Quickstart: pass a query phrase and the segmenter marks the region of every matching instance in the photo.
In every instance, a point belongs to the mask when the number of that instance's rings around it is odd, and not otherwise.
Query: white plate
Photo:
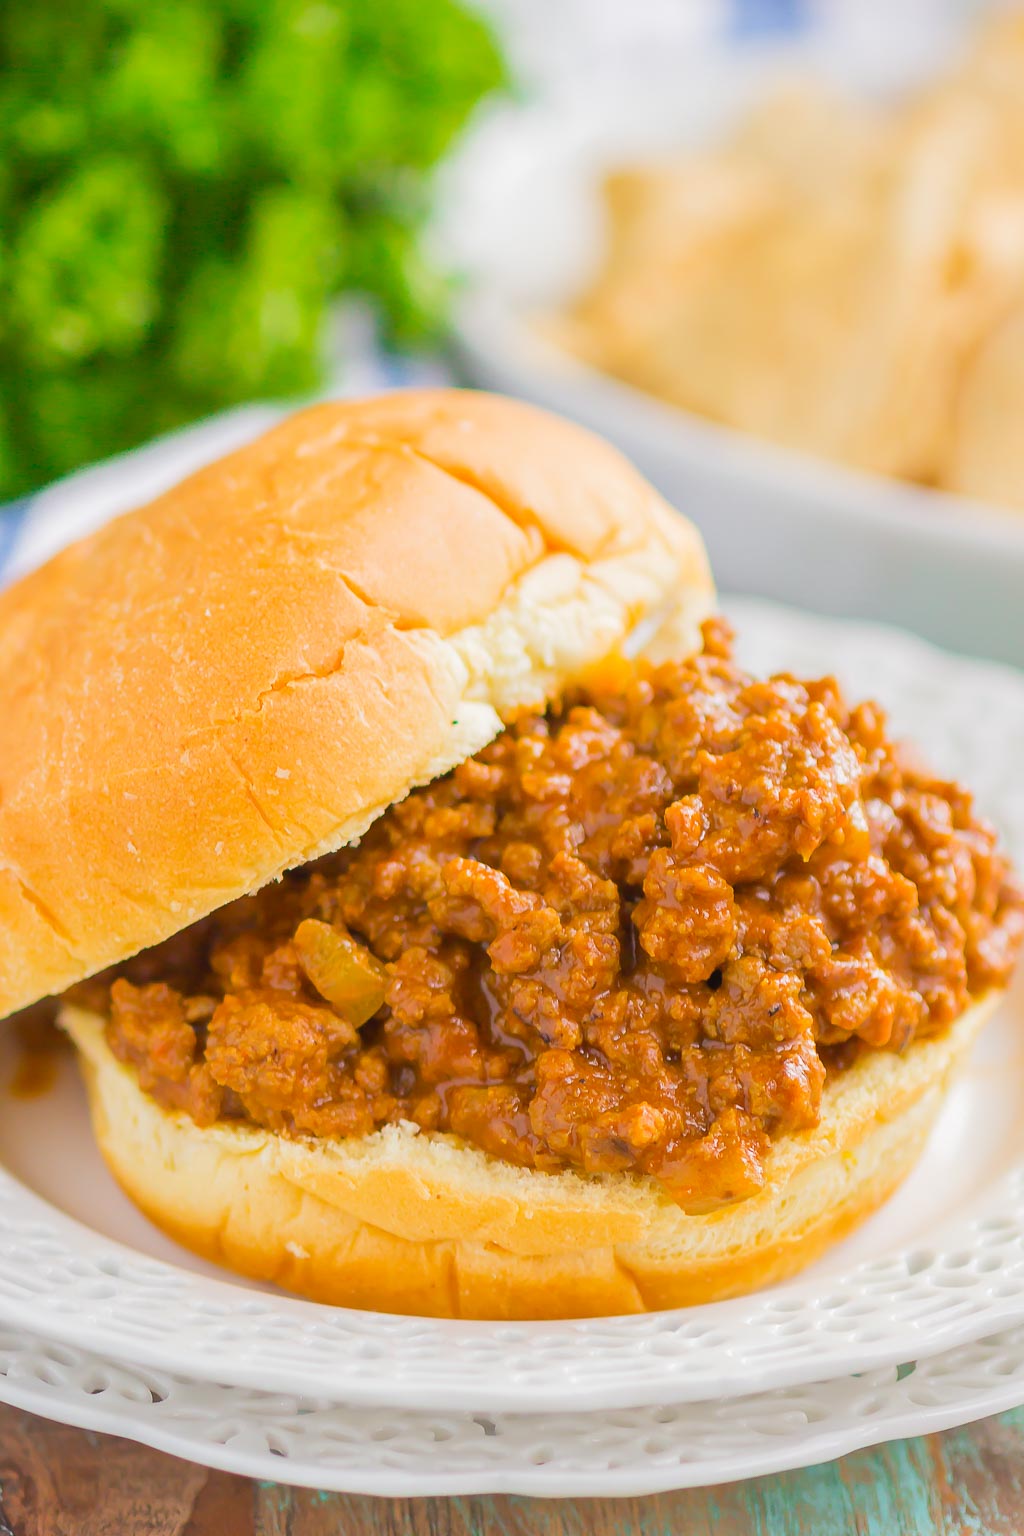
[[[38,1100],[4,1102],[0,1123],[0,1320],[98,1354],[211,1380],[421,1409],[584,1410],[726,1397],[921,1358],[1024,1320],[1024,982],[1002,1007],[953,1093],[921,1167],[885,1209],[800,1279],[733,1302],[644,1316],[542,1324],[442,1322],[324,1308],[219,1276],[156,1233],[116,1190],[93,1147],[80,1090],[69,1067],[60,1089]],[[836,670],[855,694],[875,694],[893,708],[898,729],[913,733],[939,767],[970,782],[1024,864],[1024,678],[1005,669],[957,660],[896,632],[826,622],[762,604],[738,606],[745,660],[758,669]]]
[[[466,290],[455,316],[460,349],[474,382],[536,401],[582,422],[618,444],[673,502],[700,524],[722,587],[763,595],[830,613],[899,623],[953,649],[1024,664],[1024,515],[815,460],[709,423],[582,365],[543,339],[534,321],[580,290],[604,242],[599,190],[608,165],[708,138],[773,79],[810,67],[856,93],[887,91],[928,69],[921,48],[890,49],[888,32],[883,49],[840,51],[831,35],[785,47],[744,51],[710,49],[652,70],[646,80],[497,112],[488,117],[448,171],[435,240],[444,259],[466,276]]]
[[[326,1401],[186,1380],[177,1375],[117,1365],[105,1359],[26,1335],[0,1331],[0,1401],[80,1427],[124,1436],[200,1464],[275,1482],[389,1497],[507,1493],[551,1497],[630,1496],[715,1484],[816,1464],[884,1441],[958,1426],[1024,1403],[1024,1329],[1018,1329],[917,1363],[886,1367],[835,1381],[702,1404],[572,1414],[492,1415],[355,1408]]]

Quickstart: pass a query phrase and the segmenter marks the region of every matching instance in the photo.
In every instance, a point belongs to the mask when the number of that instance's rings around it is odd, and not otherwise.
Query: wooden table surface
[[[961,1430],[898,1443],[810,1470],[710,1489],[631,1500],[540,1501],[515,1497],[385,1500],[289,1489],[209,1471],[123,1441],[67,1428],[0,1406],[0,1536],[343,1536],[620,1536],[811,1536],[1021,1536],[1024,1531],[1024,1409]]]

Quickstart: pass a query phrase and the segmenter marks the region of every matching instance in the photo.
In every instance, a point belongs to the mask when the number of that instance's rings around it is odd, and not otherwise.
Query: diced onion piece
[[[342,929],[315,919],[306,919],[299,924],[293,940],[303,968],[312,986],[357,1029],[366,1023],[384,1003],[387,974],[384,967],[367,948]]]

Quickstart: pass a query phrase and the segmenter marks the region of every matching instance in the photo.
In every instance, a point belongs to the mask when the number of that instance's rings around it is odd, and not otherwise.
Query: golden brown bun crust
[[[223,1124],[207,1129],[158,1107],[108,1049],[98,1017],[67,1008],[62,1020],[79,1048],[98,1141],[108,1165],[125,1190],[152,1220],[186,1247],[231,1269],[329,1303],[386,1311],[472,1318],[535,1319],[636,1312],[721,1299],[776,1281],[799,1270],[879,1206],[913,1167],[935,1118],[948,1078],[998,998],[994,994],[974,1004],[944,1037],[914,1044],[904,1056],[875,1051],[827,1085],[819,1128],[776,1141],[768,1160],[768,1182],[759,1195],[709,1215],[687,1216],[649,1179],[612,1175],[591,1178],[520,1170],[454,1140],[395,1127],[353,1141],[290,1141],[251,1127]]]
[[[606,444],[575,427],[520,403],[472,392],[436,391],[316,406],[59,555],[0,597],[0,1017],[149,946],[290,868],[356,838],[385,807],[480,749],[516,711],[544,700],[645,626],[666,651],[691,649],[710,602],[710,581],[700,537]]]

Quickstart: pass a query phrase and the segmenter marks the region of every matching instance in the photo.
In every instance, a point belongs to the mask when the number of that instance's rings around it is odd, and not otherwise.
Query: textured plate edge
[[[193,1441],[157,1425],[126,1424],[97,1404],[55,1405],[49,1390],[22,1389],[0,1376],[0,1402],[48,1420],[84,1430],[118,1437],[197,1465],[278,1485],[385,1498],[452,1497],[506,1495],[550,1499],[585,1497],[638,1497],[735,1483],[827,1464],[844,1456],[905,1439],[949,1431],[1024,1406],[1024,1382],[1017,1380],[976,1395],[968,1404],[949,1403],[892,1414],[881,1433],[865,1418],[863,1432],[856,1428],[809,1435],[806,1427],[787,1441],[780,1437],[759,1454],[743,1451],[741,1464],[724,1456],[685,1468],[666,1469],[665,1476],[645,1475],[628,1466],[610,1468],[604,1473],[558,1470],[557,1456],[532,1471],[468,1473],[460,1477],[442,1473],[424,1478],[398,1471],[364,1477],[273,1454]]]

